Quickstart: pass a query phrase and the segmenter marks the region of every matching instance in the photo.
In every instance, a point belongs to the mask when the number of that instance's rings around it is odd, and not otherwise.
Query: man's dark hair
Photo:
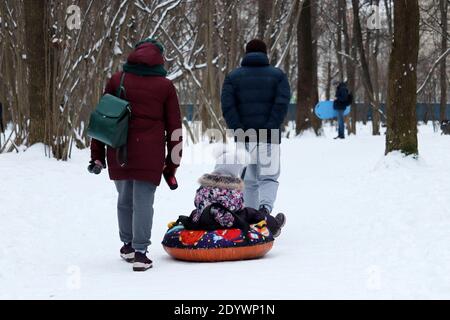
[[[254,39],[247,44],[246,49],[246,53],[261,52],[266,54],[268,53],[267,46],[264,41],[258,39]]]

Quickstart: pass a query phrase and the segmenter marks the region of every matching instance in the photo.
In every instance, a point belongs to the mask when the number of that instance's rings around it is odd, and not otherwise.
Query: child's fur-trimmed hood
[[[199,184],[203,187],[219,188],[226,189],[237,190],[242,191],[244,188],[244,184],[243,180],[237,177],[221,175],[213,173],[211,174],[206,174],[202,176],[199,180]]]

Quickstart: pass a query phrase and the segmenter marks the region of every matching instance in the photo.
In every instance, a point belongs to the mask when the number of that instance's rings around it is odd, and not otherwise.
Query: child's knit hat
[[[240,178],[244,169],[250,161],[250,155],[244,148],[240,148],[238,144],[228,145],[224,144],[218,146],[215,151],[216,161],[216,165],[213,173],[221,175],[236,177]]]

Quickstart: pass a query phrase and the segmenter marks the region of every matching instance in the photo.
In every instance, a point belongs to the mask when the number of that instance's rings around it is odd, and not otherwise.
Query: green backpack
[[[129,120],[131,115],[131,110],[129,102],[121,98],[122,92],[126,95],[126,92],[124,87],[125,71],[122,75],[120,85],[117,91],[117,96],[109,94],[104,95],[92,113],[90,118],[90,122],[87,133],[88,136],[101,142],[115,149],[121,148],[127,144]]]

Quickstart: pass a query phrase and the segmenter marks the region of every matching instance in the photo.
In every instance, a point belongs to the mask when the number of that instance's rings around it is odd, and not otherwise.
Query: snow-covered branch
[[[448,50],[439,57],[438,58],[433,64],[424,81],[417,91],[418,96],[423,90],[424,89],[431,78],[432,75],[437,66],[450,54],[450,47]]]

